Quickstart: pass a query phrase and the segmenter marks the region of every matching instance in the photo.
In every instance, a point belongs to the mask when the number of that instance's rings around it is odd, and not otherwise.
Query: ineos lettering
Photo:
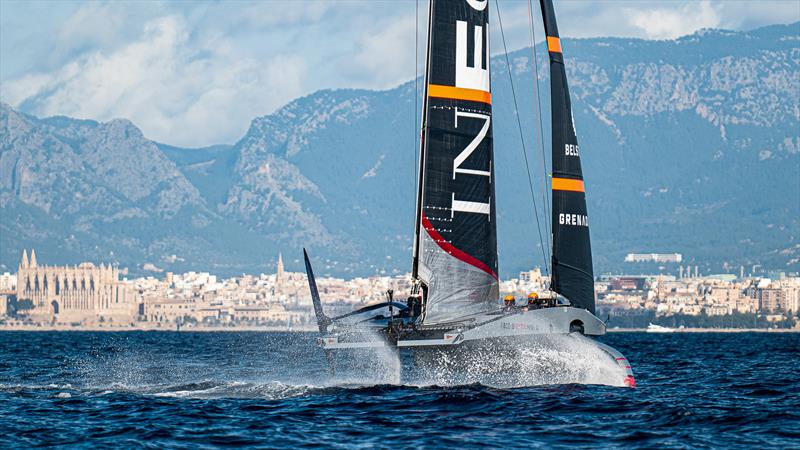
[[[455,180],[457,173],[472,175],[489,177],[491,183],[491,161],[489,170],[466,169],[461,166],[477,148],[485,138],[489,130],[491,119],[489,115],[484,114],[460,111],[455,107],[455,114],[454,127],[458,129],[458,119],[461,117],[480,119],[484,121],[483,126],[474,139],[454,158],[453,169],[453,179]],[[451,219],[456,211],[463,212],[477,213],[490,215],[490,202],[486,203],[456,200],[453,192],[452,196]]]
[[[486,6],[487,6],[488,0],[466,0],[469,5],[470,6],[474,9],[478,11],[481,11],[485,10]]]
[[[470,89],[481,90],[486,92],[490,92],[489,73],[488,68],[484,70],[483,26],[474,26],[474,67],[468,66],[467,57],[467,31],[468,25],[466,21],[456,21],[456,74],[455,83],[456,87]]]
[[[460,167],[464,162],[477,148],[487,135],[490,125],[491,120],[490,115],[460,111],[455,107],[455,128],[458,128],[458,121],[459,117],[466,117],[480,119],[484,120],[484,124],[479,132],[476,136],[458,156],[454,159],[453,178],[454,180],[457,173],[461,173],[491,177],[491,173],[487,171],[464,169]]]

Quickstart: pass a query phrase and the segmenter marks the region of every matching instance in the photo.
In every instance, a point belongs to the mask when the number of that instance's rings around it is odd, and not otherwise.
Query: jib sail
[[[430,6],[420,179],[420,190],[418,194],[413,276],[422,283],[426,298],[423,322],[428,324],[456,321],[497,307],[498,294],[496,230],[492,139],[492,120],[488,29],[489,15],[488,0],[432,0]]]
[[[585,308],[594,313],[595,307],[592,261],[589,228],[581,163],[563,57],[552,0],[540,0],[544,21],[550,64],[552,127],[552,218],[553,244],[551,289],[567,298],[575,306]]]

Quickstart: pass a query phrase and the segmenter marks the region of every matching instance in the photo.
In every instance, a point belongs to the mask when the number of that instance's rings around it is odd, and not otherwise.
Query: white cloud
[[[715,27],[739,30],[747,30],[777,23],[790,23],[800,21],[800,3],[796,0],[608,0],[597,1],[577,0],[554,0],[561,34],[567,37],[587,37],[608,36],[650,38],[670,38],[693,33],[701,28]]]
[[[389,88],[414,78],[415,74],[414,66],[415,62],[414,44],[415,22],[413,17],[393,21],[373,34],[364,34],[357,40],[356,53],[349,62],[354,76],[368,79],[372,88]],[[420,59],[424,60],[424,46],[420,45]]]
[[[235,17],[233,23],[258,28],[267,28],[303,25],[312,25],[320,21],[334,7],[334,3],[329,1],[313,1],[307,0],[302,3],[302,7],[297,7],[296,1],[273,1],[267,2],[259,2],[247,5]]]
[[[672,8],[641,9],[635,8],[626,8],[625,13],[630,23],[641,30],[646,37],[657,39],[669,39],[689,34],[702,28],[714,28],[720,25],[720,16],[711,2],[707,1],[693,2]]]
[[[57,45],[56,54],[67,54],[74,50],[87,47],[104,46],[119,39],[121,34],[119,30],[125,26],[124,11],[109,3],[92,2],[82,5],[62,23],[57,33]]]
[[[218,2],[10,2],[0,0],[0,100],[37,115],[65,115],[102,120],[125,116],[141,127],[148,137],[176,145],[205,145],[238,140],[254,116],[267,114],[296,97],[329,87],[387,88],[412,79],[414,72],[414,1],[293,0]],[[796,0],[602,0],[554,0],[560,31],[566,37],[619,36],[669,39],[707,27],[748,29],[770,24],[800,21],[800,3]],[[530,44],[527,1],[500,1],[504,29],[509,52]],[[419,66],[424,65],[426,1],[419,0]],[[502,52],[494,1],[490,1],[492,53]],[[543,39],[539,8],[533,0],[537,40]]]
[[[67,64],[51,74],[32,74],[3,84],[3,99],[15,106],[25,105],[25,110],[38,115],[64,115],[101,120],[122,117],[132,120],[150,138],[176,145],[199,146],[219,142],[232,142],[241,137],[252,117],[267,113],[303,93],[301,87],[305,72],[305,64],[301,57],[276,55],[265,61],[256,60],[236,53],[235,47],[219,35],[196,42],[189,42],[190,31],[180,17],[168,16],[148,21],[139,39],[112,52],[93,52]]]

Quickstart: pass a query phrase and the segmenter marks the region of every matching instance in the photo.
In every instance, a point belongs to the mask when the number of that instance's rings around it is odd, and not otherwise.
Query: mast
[[[553,243],[552,252],[551,289],[567,298],[573,306],[584,308],[594,313],[595,308],[593,271],[588,218],[580,156],[560,40],[552,0],[540,0],[547,42],[550,65],[552,127],[552,222]]]
[[[413,274],[426,291],[423,323],[439,323],[455,321],[496,308],[498,299],[496,227],[494,188],[488,29],[488,0],[432,0],[430,4],[421,154]]]
[[[428,105],[428,82],[430,74],[430,55],[432,24],[433,0],[429,1],[428,15],[427,38],[425,66],[423,103],[422,107],[420,137],[420,158],[418,172],[417,192],[415,218],[415,226],[413,246],[412,275],[412,280],[417,280],[419,276],[418,272],[419,256],[419,243],[421,223],[423,186],[424,180],[425,142],[427,113]]]

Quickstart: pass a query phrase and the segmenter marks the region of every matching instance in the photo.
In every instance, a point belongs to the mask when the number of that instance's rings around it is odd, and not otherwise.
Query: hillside
[[[413,81],[387,91],[346,90],[320,91],[294,101],[269,116],[254,118],[247,133],[236,144],[185,150],[149,141],[134,124],[122,119],[103,123],[59,117],[36,118],[5,105],[0,106],[0,263],[13,271],[23,247],[34,247],[46,262],[115,261],[140,274],[146,262],[166,270],[207,270],[221,274],[274,270],[275,255],[282,250],[289,270],[300,270],[299,251],[305,244],[320,261],[320,272],[345,276],[404,272],[409,270],[415,183],[414,143],[417,137]],[[708,30],[668,42],[610,38],[563,41],[584,167],[597,273],[625,268],[622,259],[627,252],[679,252],[703,270],[722,271],[724,266],[757,265],[783,270],[800,271],[800,51],[797,24],[739,32]],[[542,262],[504,57],[492,59],[500,269],[504,277]],[[509,55],[538,197],[542,177],[530,48]],[[549,122],[546,68],[543,54],[539,62],[546,139]]]

